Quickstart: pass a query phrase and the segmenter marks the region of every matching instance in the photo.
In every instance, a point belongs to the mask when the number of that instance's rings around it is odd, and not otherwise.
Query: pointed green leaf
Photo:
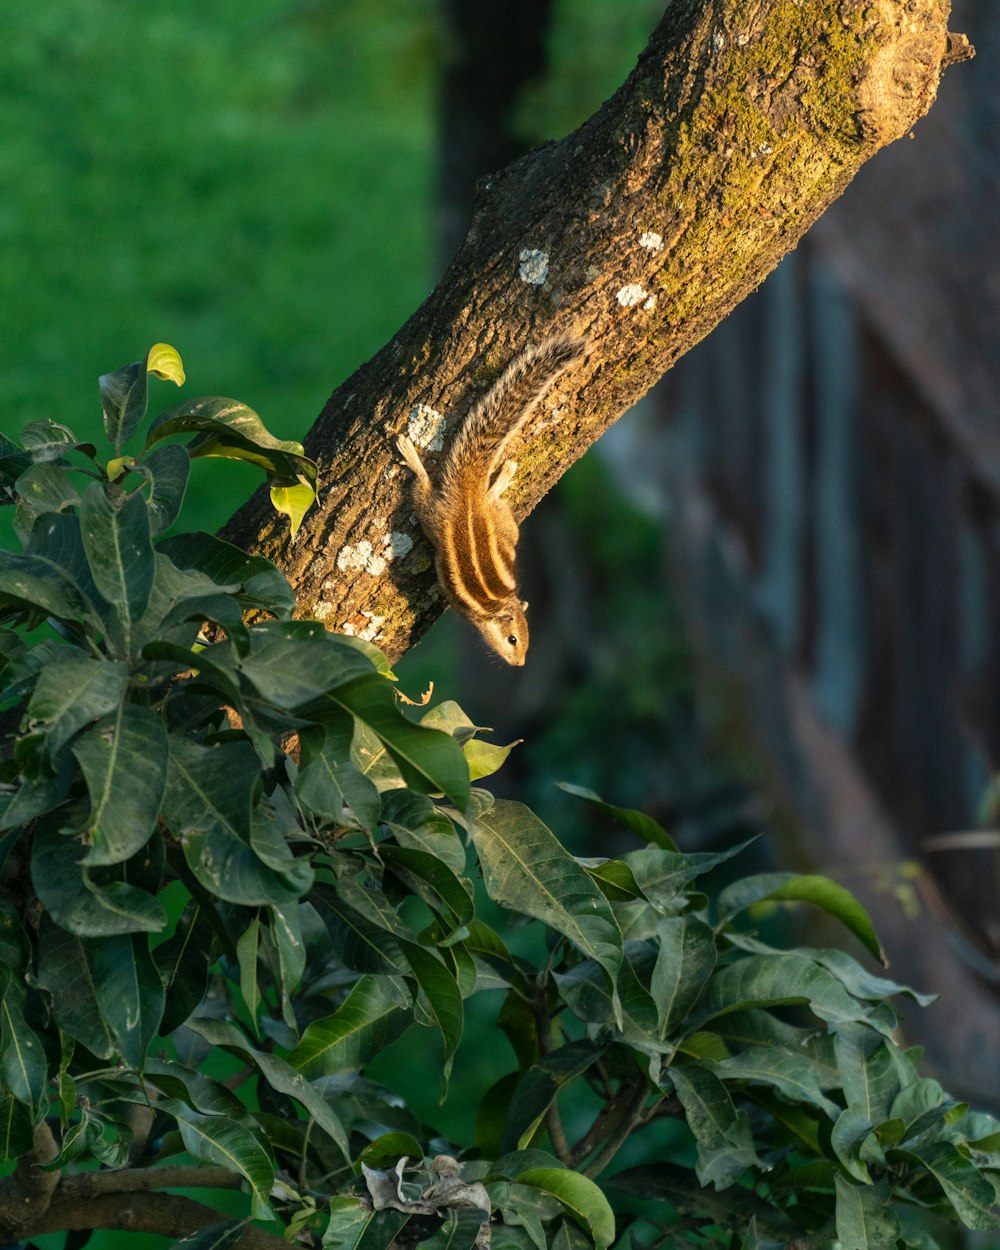
[[[117,1049],[115,1039],[101,1011],[102,989],[93,968],[94,942],[71,935],[55,925],[43,914],[40,922],[38,952],[38,983],[51,997],[53,1015],[58,1026],[99,1058],[109,1059]]]
[[[579,863],[569,855],[551,832],[529,809],[517,803],[501,802],[475,820],[471,833],[482,866],[486,888],[492,900],[501,906],[538,919],[564,936],[584,954],[595,960],[605,970],[614,989],[623,957],[622,937],[609,902]]]
[[[322,1241],[323,1250],[388,1250],[396,1243],[396,1239],[411,1217],[409,1213],[387,1208],[374,1212],[369,1204],[354,1196],[333,1196],[330,1202],[330,1220]]]
[[[249,1183],[253,1200],[253,1218],[274,1218],[268,1200],[274,1181],[274,1166],[262,1136],[252,1131],[249,1126],[226,1116],[200,1114],[178,1099],[163,1099],[159,1104],[160,1109],[175,1117],[186,1149],[198,1159],[225,1167],[243,1176]]]
[[[699,999],[715,966],[717,955],[713,931],[706,923],[689,914],[662,918],[657,924],[658,951],[650,983],[650,992],[657,1007],[660,1037],[665,1037],[673,1032]]]
[[[4,965],[0,965],[0,1086],[30,1110],[34,1120],[43,1106],[48,1076],[48,1065],[41,1039],[25,1018],[26,988],[20,976]]]
[[[742,879],[725,888],[719,896],[718,907],[720,919],[726,920],[744,909],[766,901],[802,901],[811,903],[838,919],[856,936],[875,958],[885,964],[885,957],[870,918],[863,907],[846,888],[823,876],[785,872],[763,874]]]
[[[0,1093],[0,1159],[4,1162],[18,1162],[32,1149],[34,1129],[32,1114],[29,1109],[9,1093]]]
[[[86,780],[91,806],[85,823],[86,839],[89,848],[82,862],[88,866],[109,865],[128,859],[141,849],[153,834],[163,801],[167,778],[167,735],[161,719],[147,707],[122,702],[112,715],[104,717],[79,737],[72,748]]]
[[[293,541],[297,534],[304,516],[316,499],[316,490],[314,485],[301,479],[293,483],[273,485],[270,489],[270,499],[275,510],[281,514],[288,516],[290,524],[290,534]]]
[[[694,1023],[696,1028],[718,1016],[745,1008],[804,1003],[821,1019],[834,1024],[867,1021],[880,1031],[891,1032],[891,1026],[872,1014],[867,1006],[852,999],[833,975],[802,956],[791,952],[772,956],[750,956],[717,968],[699,1005]]]
[[[610,1206],[599,1187],[592,1181],[578,1173],[562,1168],[532,1168],[517,1175],[517,1183],[538,1189],[555,1197],[572,1217],[590,1236],[597,1250],[606,1250],[615,1238],[615,1218]]]
[[[610,816],[639,836],[645,842],[675,853],[679,849],[668,833],[655,821],[640,811],[623,808],[607,803],[591,790],[566,782],[557,782],[560,788]]]
[[[1000,1205],[993,1184],[967,1159],[959,1151],[953,1143],[946,1141],[936,1141],[926,1146],[898,1152],[900,1156],[921,1164],[937,1181],[962,1224],[971,1230],[990,1230],[1000,1228]]]
[[[748,1119],[745,1112],[737,1111],[723,1083],[707,1069],[695,1066],[683,1067],[675,1065],[670,1068],[670,1076],[698,1148],[697,1176],[702,1185],[713,1184],[718,1191],[735,1182],[747,1169],[761,1165],[753,1146]]]
[[[66,657],[55,663],[46,664],[40,673],[29,704],[29,716],[46,728],[46,748],[51,759],[83,727],[116,710],[124,697],[128,676],[125,663],[92,658],[66,649]]]
[[[440,860],[455,873],[464,873],[466,862],[466,850],[451,820],[425,795],[402,789],[386,791],[381,798],[381,819],[401,847],[425,852]]]
[[[191,899],[181,915],[171,937],[156,947],[153,957],[164,985],[165,1001],[161,1031],[165,1036],[187,1021],[203,1000],[208,986],[209,965],[212,960],[212,927],[205,910],[197,900]]]
[[[462,1036],[463,1022],[463,1003],[462,996],[454,976],[438,957],[417,943],[400,940],[400,946],[444,1043],[444,1065],[445,1097],[455,1051]]]
[[[526,1148],[561,1089],[570,1084],[588,1070],[605,1052],[608,1047],[583,1039],[564,1045],[544,1056],[521,1076],[508,1102],[500,1149],[505,1152]]]
[[[116,508],[109,499],[102,484],[95,481],[83,494],[80,509],[81,536],[93,580],[101,594],[116,610],[114,637],[116,645],[124,656],[131,654],[134,628],[147,603],[154,576],[154,564],[146,502],[139,492],[129,496]]]
[[[234,582],[242,585],[241,599],[249,606],[260,608],[282,618],[289,616],[295,605],[294,595],[286,579],[273,563],[262,556],[248,554],[233,544],[203,532],[195,532],[161,539],[157,546],[179,569],[199,571],[221,586]]]
[[[150,487],[148,507],[151,534],[155,537],[165,532],[178,516],[182,505],[190,472],[190,458],[184,448],[174,444],[166,444],[154,448],[144,455],[137,468],[148,480]]]
[[[410,1022],[410,1016],[400,1008],[398,998],[385,987],[382,977],[362,976],[335,1013],[309,1025],[299,1042],[288,1056],[289,1065],[311,1077],[358,1070],[405,1030]]]
[[[890,1044],[871,1029],[856,1025],[839,1027],[835,1037],[835,1050],[841,1081],[848,1107],[876,1125],[887,1118],[894,1099],[899,1092],[900,1084]]]
[[[312,813],[343,824],[356,824],[367,830],[372,829],[379,818],[381,803],[378,791],[372,782],[360,772],[351,759],[351,746],[354,727],[353,719],[345,710],[339,718],[329,714],[324,717],[325,725],[300,732],[300,766],[294,781],[295,790],[302,805]]]
[[[163,814],[172,835],[181,842],[188,865],[201,884],[218,898],[247,905],[281,904],[302,896],[312,878],[307,864],[289,859],[287,870],[277,871],[263,860],[260,849],[251,848],[252,808],[260,771],[256,754],[246,741],[229,741],[207,748],[170,734],[170,765]]]
[[[791,1101],[813,1106],[821,1110],[832,1120],[836,1120],[841,1111],[840,1107],[821,1093],[817,1074],[807,1057],[773,1047],[751,1047],[734,1057],[712,1064],[712,1069],[723,1081],[744,1080],[770,1085]]]
[[[70,932],[83,937],[97,937],[136,932],[159,932],[166,926],[166,913],[156,894],[162,875],[163,852],[162,839],[157,833],[133,858],[107,868],[89,870],[85,867],[79,842],[61,832],[56,820],[39,823],[32,842],[32,878],[39,900],[53,920]]]
[[[164,993],[159,974],[148,948],[148,938],[144,935],[124,935],[91,940],[90,961],[101,1012],[116,1040],[119,1053],[130,1067],[141,1070],[149,1047],[158,1030],[163,1011]]]
[[[390,688],[383,679],[372,673],[333,690],[321,701],[348,710],[364,725],[370,728],[386,747],[407,784],[418,790],[444,793],[461,809],[465,809],[469,793],[468,767],[460,747],[449,735],[414,724],[398,711]],[[302,715],[310,715],[310,709],[302,709]],[[321,719],[321,707],[316,718]]]
[[[470,923],[474,914],[473,891],[471,882],[458,876],[436,856],[425,851],[386,844],[381,847],[380,854],[385,864],[435,911],[447,910],[452,928]]]
[[[191,1022],[190,1027],[212,1045],[227,1048],[256,1067],[272,1089],[293,1099],[302,1105],[319,1127],[331,1137],[347,1161],[351,1158],[346,1132],[341,1122],[330,1105],[308,1082],[304,1076],[285,1060],[265,1051],[259,1051],[250,1046],[236,1027],[228,1022],[212,1018],[202,1018]]]
[[[82,592],[64,570],[52,561],[41,556],[0,551],[0,610],[33,608],[45,614],[68,620],[87,616],[88,604]],[[50,514],[39,518],[38,525],[48,524],[53,519]]]
[[[842,1250],[895,1250],[899,1233],[899,1221],[888,1205],[889,1187],[884,1183],[866,1186],[853,1183],[838,1173],[836,1177],[836,1217],[837,1239]]]
[[[238,660],[242,673],[269,703],[287,710],[296,709],[335,689],[371,673],[371,666],[367,658],[355,649],[342,644],[338,636],[328,633],[318,621],[271,621],[254,627],[250,632],[251,651]]]

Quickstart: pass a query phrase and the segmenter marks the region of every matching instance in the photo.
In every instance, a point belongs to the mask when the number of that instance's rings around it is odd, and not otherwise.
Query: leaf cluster
[[[281,1219],[288,1235],[332,1247],[386,1250],[395,1243],[521,1250],[603,1250],[629,1229],[637,1246],[677,1238],[705,1247],[778,1243],[887,1247],[936,1244],[914,1215],[932,1209],[972,1229],[997,1228],[1000,1122],[953,1101],[896,1042],[895,995],[926,1001],[838,949],[775,949],[753,932],[761,909],[809,904],[833,916],[876,958],[881,952],[869,916],[845,889],[822,877],[783,873],[746,877],[710,898],[702,879],[741,849],[688,855],[652,819],[576,789],[575,796],[634,834],[638,848],[613,859],[576,859],[530,809],[472,787],[507,757],[452,703],[410,717],[398,707],[386,661],[374,647],[292,618],[292,592],[273,565],[205,534],[165,537],[178,512],[191,454],[231,454],[258,461],[274,476],[310,475],[298,451],[275,443],[234,401],[198,401],[153,421],[143,455],[123,452],[145,414],[147,373],[180,374],[176,353],[160,345],[141,362],[101,380],[110,461],[51,421],[28,427],[24,447],[0,447],[0,475],[24,550],[0,553],[0,697],[13,724],[0,761],[0,1153],[11,1162],[30,1154],[44,1124],[59,1138],[50,1170],[115,1169],[154,1188],[178,1155],[241,1177],[253,1219]],[[511,1057],[478,1101],[474,1140],[447,1142],[367,1070],[412,1027],[439,1037],[442,1079],[473,1095],[457,1054],[470,997],[494,994]],[[223,1221],[188,1244],[235,1244],[241,1224]],[[14,1227],[0,1181],[0,1231]],[[187,448],[159,441],[177,432],[195,436]],[[612,1171],[626,1143],[632,1163]]]

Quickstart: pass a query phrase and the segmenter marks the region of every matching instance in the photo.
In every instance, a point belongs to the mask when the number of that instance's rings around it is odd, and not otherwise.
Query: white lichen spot
[[[362,611],[361,615],[367,619],[368,623],[359,631],[357,636],[364,640],[371,642],[376,642],[381,640],[383,636],[379,632],[380,627],[385,622],[385,615],[376,615],[366,611]]]
[[[431,451],[440,451],[443,445],[443,435],[446,419],[443,415],[426,404],[418,403],[410,412],[407,423],[407,435],[415,445]]]
[[[746,33],[740,33],[736,39],[737,46],[742,47],[746,46],[750,40],[750,35]]]
[[[656,294],[649,296],[644,302],[642,306],[645,311],[650,311],[655,307],[656,301]]]
[[[320,621],[324,621],[329,615],[332,610],[331,604],[320,601],[315,604],[313,608],[313,614],[315,618]]]
[[[350,636],[355,636],[357,631],[353,622],[347,621],[340,626],[340,632],[345,635]]]
[[[524,248],[519,255],[519,275],[524,282],[534,285],[542,285],[546,281],[549,265],[549,254],[543,250]]]
[[[662,237],[658,232],[652,231],[645,231],[640,236],[640,245],[645,248],[655,253],[663,249],[663,242]]]
[[[721,31],[718,30],[714,32],[712,37],[713,45],[716,51],[720,51],[725,47],[726,41],[725,34]]]
[[[628,284],[619,290],[616,297],[618,302],[624,307],[631,307],[641,302],[647,298],[648,293],[638,284]]]
[[[387,559],[391,560],[403,557],[414,547],[413,539],[407,534],[397,531],[393,531],[386,538],[387,548],[385,554]]]
[[[346,545],[340,552],[337,559],[337,567],[343,572],[362,570],[373,575],[381,574],[385,570],[386,564],[384,557],[376,552],[372,543],[367,540],[362,540],[355,546]]]
[[[773,151],[773,146],[765,142],[761,142],[757,148],[757,153],[764,155],[770,155]]]

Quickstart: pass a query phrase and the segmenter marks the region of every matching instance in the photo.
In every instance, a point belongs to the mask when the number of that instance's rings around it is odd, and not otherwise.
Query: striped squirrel
[[[507,447],[556,378],[583,354],[586,341],[569,335],[555,335],[519,354],[504,370],[494,384],[470,410],[447,452],[433,485],[414,443],[402,434],[396,444],[414,475],[412,502],[422,528],[434,547],[436,575],[449,603],[478,629],[486,643],[510,665],[523,666],[529,640],[525,611],[528,605],[517,594],[514,566],[519,529],[509,505],[502,497],[515,475],[517,462],[502,459]]]

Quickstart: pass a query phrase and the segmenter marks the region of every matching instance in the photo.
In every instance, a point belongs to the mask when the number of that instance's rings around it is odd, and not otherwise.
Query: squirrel
[[[518,467],[513,459],[501,463],[505,450],[556,378],[585,353],[585,340],[571,335],[554,335],[514,357],[483,397],[471,408],[443,459],[434,485],[413,442],[403,434],[396,444],[414,475],[412,501],[422,529],[434,547],[437,578],[451,606],[475,626],[489,647],[514,667],[524,665],[529,639],[525,614],[528,604],[520,599],[516,588],[515,561],[518,526],[508,503],[502,498]]]

